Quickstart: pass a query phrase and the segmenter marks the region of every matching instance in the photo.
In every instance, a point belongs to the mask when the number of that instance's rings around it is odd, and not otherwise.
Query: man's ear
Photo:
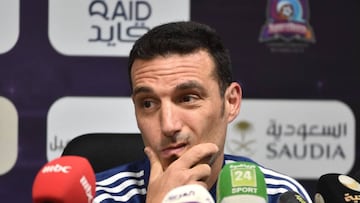
[[[240,84],[236,82],[232,82],[227,89],[225,95],[225,102],[227,103],[228,107],[228,122],[230,122],[234,120],[237,116],[239,113],[241,104],[242,96],[242,90]]]

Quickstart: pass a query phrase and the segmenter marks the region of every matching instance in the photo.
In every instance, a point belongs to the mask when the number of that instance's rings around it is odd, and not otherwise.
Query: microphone
[[[315,203],[329,203],[356,202],[360,201],[360,184],[354,179],[350,176],[336,173],[329,173],[321,176],[317,182],[316,191],[315,198],[314,196]]]
[[[95,193],[95,174],[89,162],[86,158],[78,156],[63,156],[53,160],[44,165],[37,174],[34,180],[32,191],[32,197],[33,203],[92,203]]]
[[[163,199],[162,203],[215,203],[211,195],[208,191],[207,189],[200,185],[195,184],[191,184],[189,185],[184,185],[173,189],[165,195],[164,199]]]
[[[285,191],[287,192],[283,193],[280,195],[278,200],[277,203],[307,203],[307,202],[301,195],[294,191]]]
[[[263,203],[267,203],[268,199],[266,189],[267,189],[264,176],[260,169],[256,164],[249,162],[235,162],[226,164],[220,172],[217,184],[217,203],[229,203],[240,202]]]

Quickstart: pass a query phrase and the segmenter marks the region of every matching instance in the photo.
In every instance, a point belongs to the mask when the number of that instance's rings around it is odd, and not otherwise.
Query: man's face
[[[213,72],[215,66],[212,59],[206,51],[201,50],[190,54],[185,55],[171,54],[165,57],[159,56],[150,60],[143,60],[137,59],[133,64],[131,74],[131,78],[133,85],[133,99],[138,126],[142,134],[145,146],[150,146],[155,152],[159,158],[164,169],[165,169],[175,160],[191,147],[200,143],[210,142],[216,144],[222,153],[228,120],[226,106],[219,92],[219,86]]]

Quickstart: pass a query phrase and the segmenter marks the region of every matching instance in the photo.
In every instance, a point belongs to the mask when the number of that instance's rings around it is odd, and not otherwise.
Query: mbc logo
[[[57,165],[52,165],[46,166],[42,169],[42,173],[69,173],[69,171],[71,168],[71,166],[63,166],[59,164],[55,164]]]

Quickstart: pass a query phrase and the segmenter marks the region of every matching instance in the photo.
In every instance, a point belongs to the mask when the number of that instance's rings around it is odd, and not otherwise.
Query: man
[[[138,202],[159,203],[170,190],[183,185],[196,183],[207,188],[215,199],[216,181],[222,166],[229,161],[252,161],[244,157],[237,157],[229,155],[224,155],[224,145],[228,123],[235,119],[239,112],[241,100],[241,86],[232,80],[230,57],[216,32],[208,26],[193,22],[176,22],[166,24],[156,27],[136,41],[130,53],[129,60],[129,75],[132,91],[132,98],[135,108],[137,123],[143,138],[147,158],[142,161],[127,164],[97,174],[97,195],[94,202]],[[307,193],[300,184],[291,178],[262,167],[267,182],[269,202],[275,203],[282,192],[289,190],[293,190],[299,193],[311,202]]]

